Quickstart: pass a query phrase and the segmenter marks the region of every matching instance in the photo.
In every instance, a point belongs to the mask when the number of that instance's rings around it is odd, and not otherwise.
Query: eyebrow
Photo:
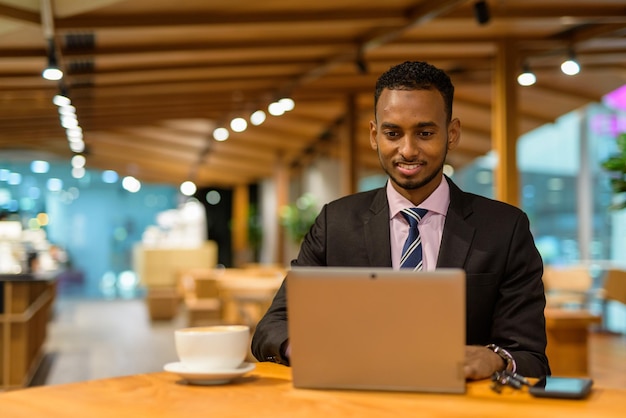
[[[419,122],[418,124],[414,125],[415,128],[419,128],[420,129],[428,127],[436,127],[438,126],[435,122],[429,121],[425,122]],[[393,129],[400,128],[400,126],[396,124],[388,122],[385,122],[381,123],[381,128]]]

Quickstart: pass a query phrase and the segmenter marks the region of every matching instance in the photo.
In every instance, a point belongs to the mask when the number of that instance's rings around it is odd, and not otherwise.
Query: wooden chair
[[[603,290],[602,295],[604,300],[611,300],[621,302],[622,304],[626,304],[626,270],[614,268],[609,268],[606,272],[602,289]]]
[[[549,266],[545,266],[544,271],[543,279],[546,295],[546,301],[547,307],[553,308],[570,306],[568,307],[584,308],[588,307],[596,292],[593,288],[593,279],[587,267],[579,265],[561,267]]]
[[[610,268],[606,270],[601,291],[602,309],[603,324],[602,329],[606,331],[607,327],[608,303],[612,301],[618,302],[626,305],[626,269]]]
[[[218,280],[214,277],[211,269],[189,269],[181,272],[179,278],[179,287],[183,296],[183,301],[187,312],[188,326],[196,326],[207,325],[217,323],[222,321],[223,305],[219,287]]]

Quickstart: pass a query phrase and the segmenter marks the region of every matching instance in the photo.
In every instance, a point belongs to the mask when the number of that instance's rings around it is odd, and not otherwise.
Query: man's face
[[[447,151],[456,147],[460,136],[460,123],[457,118],[447,124],[443,98],[437,90],[392,90],[386,89],[381,93],[377,106],[376,121],[370,121],[370,142],[373,149],[377,151],[381,165],[390,178],[393,186],[397,191],[417,205],[435,190],[440,183]]]

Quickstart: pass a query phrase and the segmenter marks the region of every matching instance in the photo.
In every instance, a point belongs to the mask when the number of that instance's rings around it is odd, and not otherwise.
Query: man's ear
[[[447,150],[451,150],[455,149],[458,145],[460,141],[461,133],[461,126],[459,118],[454,118],[448,125],[448,139]]]
[[[371,148],[374,150],[378,150],[378,145],[376,140],[377,130],[376,122],[374,121],[370,121],[369,124],[370,124],[369,129],[369,136]]]

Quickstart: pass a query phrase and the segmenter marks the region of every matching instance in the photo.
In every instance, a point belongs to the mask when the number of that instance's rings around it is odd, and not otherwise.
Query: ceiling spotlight
[[[197,187],[194,182],[190,181],[185,181],[180,185],[179,189],[182,194],[186,196],[192,196],[196,193],[197,189]]]
[[[70,98],[61,94],[58,94],[53,97],[53,104],[60,107],[65,106],[67,106],[71,104],[71,102]]]
[[[570,51],[569,56],[569,58],[561,64],[561,69],[564,74],[569,75],[575,75],[579,73],[580,71],[580,66],[576,59],[575,55],[573,51]]]
[[[229,131],[225,128],[221,127],[216,129],[213,132],[213,136],[215,140],[219,141],[223,141],[227,140],[229,136]]]
[[[488,3],[484,0],[480,0],[475,2],[474,7],[474,13],[476,21],[481,25],[487,24],[490,20],[490,13]]]
[[[268,111],[271,115],[276,116],[280,116],[284,114],[285,112],[284,106],[278,102],[272,102],[268,107]]]
[[[51,61],[49,61],[49,65],[48,66],[42,73],[42,77],[47,80],[53,81],[57,81],[63,78],[63,73],[58,67],[55,62]]]
[[[132,176],[127,176],[122,179],[122,187],[129,192],[134,193],[138,192],[141,188],[141,183],[139,180]]]
[[[56,54],[56,49],[53,40],[49,40],[48,45],[48,63],[47,67],[43,70],[42,75],[44,79],[53,81],[57,81],[63,78],[63,73],[58,65]]]
[[[70,142],[69,143],[69,147],[73,152],[78,153],[83,153],[85,150],[85,145],[84,141],[72,141]]]
[[[262,110],[256,110],[250,117],[250,121],[253,125],[257,126],[262,124],[266,119],[266,113]]]
[[[534,73],[529,69],[531,68],[527,65],[529,64],[524,64],[522,72],[518,77],[517,79],[518,83],[522,86],[530,86],[536,83],[536,77]]]
[[[60,90],[59,91],[53,98],[53,104],[60,107],[61,106],[67,106],[71,104],[71,100],[65,87],[61,86]]]
[[[75,127],[69,128],[66,129],[66,134],[68,138],[68,140],[76,139],[76,140],[80,139],[81,141],[83,138],[83,134],[82,127],[81,129],[79,125]]]
[[[61,126],[66,129],[75,128],[79,126],[78,120],[75,114],[64,114],[66,115],[61,115],[60,118]]]
[[[73,105],[69,104],[68,105],[58,106],[58,113],[62,116],[72,116],[76,117],[76,109]]]
[[[73,167],[71,171],[71,173],[72,177],[76,179],[80,179],[84,177],[85,175],[85,171],[86,171],[84,167]]]
[[[284,111],[287,112],[293,110],[295,107],[295,103],[293,99],[289,98],[281,98],[278,102],[279,104],[283,106]]]
[[[233,119],[230,124],[231,129],[235,132],[242,132],[246,130],[247,128],[247,121],[243,118],[239,117]]]
[[[86,159],[84,155],[80,154],[75,154],[71,159],[71,163],[72,167],[76,168],[80,168],[84,167],[86,163]]]

